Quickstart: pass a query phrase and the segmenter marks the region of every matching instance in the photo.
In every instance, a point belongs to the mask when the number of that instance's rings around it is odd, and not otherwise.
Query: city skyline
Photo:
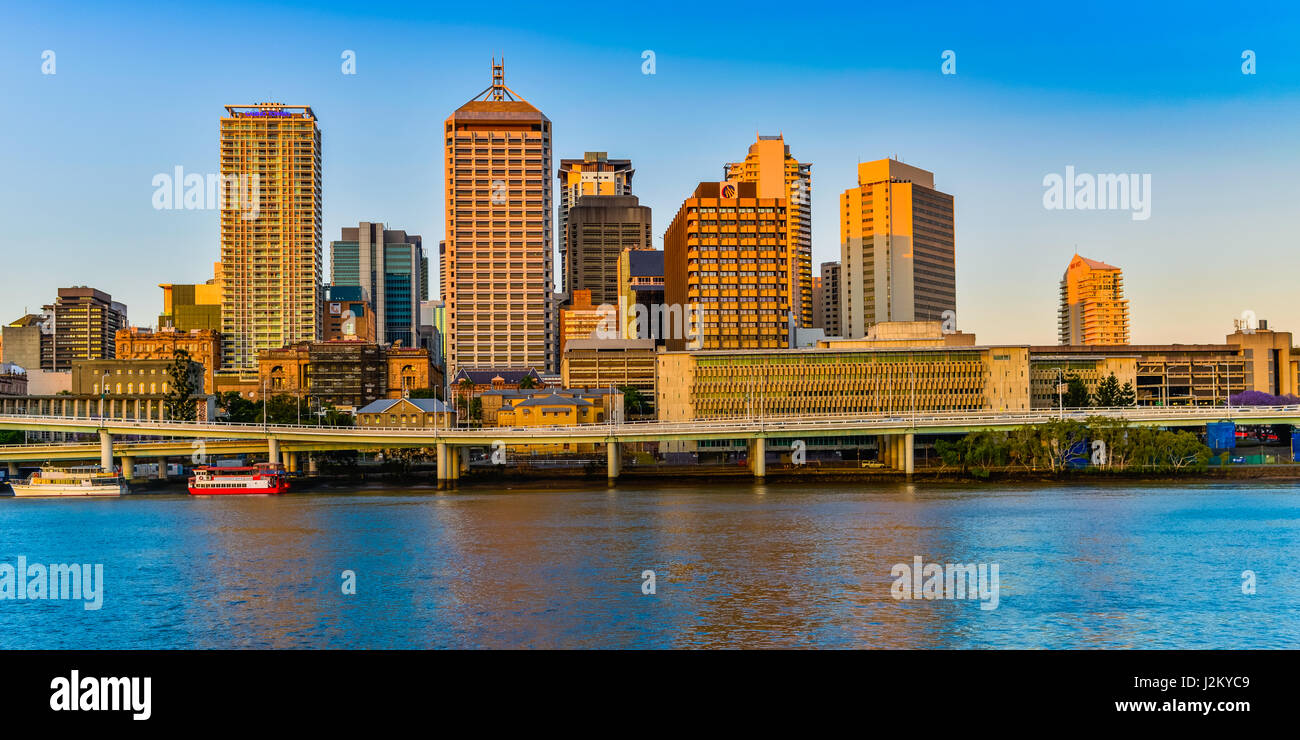
[[[721,57],[653,22],[642,40],[613,47],[567,41],[557,28],[496,28],[490,42],[450,39],[434,60],[405,58],[361,43],[366,34],[345,28],[336,10],[324,7],[304,21],[339,37],[338,49],[290,40],[249,84],[229,86],[247,63],[213,55],[197,18],[179,10],[148,27],[163,30],[154,55],[166,59],[167,103],[92,62],[101,55],[129,64],[150,64],[150,55],[65,28],[46,41],[43,21],[21,9],[6,36],[20,29],[23,43],[7,43],[0,57],[9,69],[6,95],[45,117],[7,117],[0,138],[19,176],[0,192],[18,226],[4,237],[8,269],[43,276],[13,286],[6,321],[44,304],[58,287],[85,283],[110,293],[144,317],[156,314],[158,282],[202,283],[219,255],[217,211],[155,211],[150,204],[155,173],[217,173],[216,133],[220,107],[231,100],[275,100],[312,105],[321,127],[324,232],[372,219],[443,239],[439,122],[482,85],[490,55],[504,52],[510,83],[556,122],[555,160],[603,150],[635,162],[641,203],[665,215],[759,135],[782,135],[800,160],[813,163],[813,265],[839,259],[835,196],[852,186],[856,163],[893,156],[935,172],[936,187],[956,198],[958,326],[992,343],[1053,342],[1060,264],[1076,250],[1125,269],[1136,343],[1215,341],[1245,309],[1282,327],[1300,323],[1300,313],[1287,296],[1286,270],[1223,269],[1229,258],[1249,256],[1256,265],[1294,265],[1287,205],[1295,200],[1294,155],[1270,148],[1297,109],[1296,64],[1258,22],[1239,40],[1229,19],[1209,31],[1194,28],[1174,49],[1124,46],[1139,36],[1088,18],[1053,41],[1034,40],[1019,53],[1053,60],[1054,77],[984,43],[952,17],[924,35],[908,31],[854,62],[833,49],[806,60],[771,57],[771,50]],[[1046,210],[1043,203],[1045,177],[1065,171],[1150,174],[1155,191],[1149,219],[1113,211]],[[109,97],[100,137],[73,137],[68,114],[88,98]],[[371,106],[412,84],[412,120],[376,123]],[[61,275],[43,277],[47,223],[60,223],[69,257]],[[864,125],[856,115],[868,104],[852,95],[824,96],[829,89],[897,98],[897,114]],[[579,54],[593,61],[581,79],[561,72]],[[1244,49],[1260,55],[1258,75],[1240,74]],[[41,76],[41,51],[58,52],[57,74]],[[617,104],[594,112],[584,105],[597,89]],[[342,75],[340,53],[355,52],[358,75]],[[424,30],[470,24],[454,17],[443,26],[421,17],[411,23]],[[957,75],[943,75],[941,53],[954,49]],[[797,105],[770,105],[791,99],[785,87],[794,79],[800,83]],[[373,11],[362,26],[387,27],[382,11]],[[1136,11],[1135,30],[1157,17],[1150,11]],[[653,241],[659,249],[668,219],[658,218]],[[102,18],[110,30],[132,16]],[[1227,183],[1209,194],[1206,182]],[[652,59],[655,75],[641,74]]]

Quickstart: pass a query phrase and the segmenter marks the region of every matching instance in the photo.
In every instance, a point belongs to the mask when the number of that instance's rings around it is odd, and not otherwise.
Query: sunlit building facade
[[[1071,260],[1060,282],[1060,304],[1058,312],[1059,343],[1063,345],[1125,345],[1129,343],[1129,305],[1123,294],[1123,277],[1120,268],[1075,254]]]
[[[841,194],[841,283],[840,316],[842,336],[853,338],[865,336],[873,323],[895,321],[931,321],[944,319],[944,311],[956,311],[955,281],[954,198],[935,189],[933,173],[889,158],[858,164],[858,186]]]
[[[441,276],[447,321],[447,361],[450,373],[461,367],[545,366],[553,357],[546,344],[559,324],[549,299],[553,291],[552,235],[551,122],[547,117],[504,85],[504,65],[493,63],[493,84],[456,110],[445,122],[445,210],[446,238],[441,250]]]
[[[223,370],[256,373],[258,352],[316,339],[321,335],[320,308],[322,271],[321,134],[311,107],[261,103],[247,106],[228,105],[220,123],[220,174],[239,187],[229,186],[220,208],[221,258],[224,281],[222,301]]]

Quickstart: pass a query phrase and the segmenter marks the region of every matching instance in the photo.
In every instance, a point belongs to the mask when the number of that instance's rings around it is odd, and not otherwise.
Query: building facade
[[[583,196],[630,196],[632,192],[632,181],[635,171],[629,159],[609,159],[606,152],[585,152],[582,159],[562,159],[557,169],[558,185],[558,213],[557,242],[560,255],[560,274],[564,282],[561,292],[570,294],[575,286],[569,282],[571,275],[568,256],[569,242],[568,224],[570,212]],[[645,218],[649,224],[649,213]]]
[[[256,371],[259,352],[321,337],[320,310],[322,269],[321,134],[311,107],[261,103],[244,106],[229,105],[220,122],[220,173],[230,184],[220,209],[222,274],[224,279],[222,301],[223,369],[235,372]]]
[[[786,198],[760,198],[756,182],[724,183],[700,183],[692,196],[686,199],[664,235],[665,300],[689,326],[669,327],[668,347],[681,350],[690,342],[703,349],[771,349],[788,347],[791,310],[791,259],[786,218]]]
[[[568,388],[620,388],[631,387],[643,392],[652,403],[655,394],[657,365],[656,358],[656,342],[652,339],[574,339],[568,341],[562,362],[562,384]]]
[[[821,263],[817,286],[814,291],[814,327],[822,328],[828,337],[842,337],[840,316],[841,278],[840,262]]]
[[[655,339],[662,344],[667,338],[662,319],[662,307],[665,302],[664,283],[664,252],[660,250],[638,250],[628,249],[620,256],[618,280],[621,293],[619,308],[623,337],[630,339]]]
[[[1261,319],[1256,326],[1244,325],[1226,337],[1226,343],[1239,348],[1244,359],[1244,369],[1250,389],[1277,395],[1300,395],[1300,385],[1297,381],[1300,374],[1300,353],[1294,349],[1292,332],[1270,330],[1267,321]]]
[[[493,83],[477,97],[458,108],[445,122],[445,221],[447,231],[441,265],[448,334],[447,361],[450,370],[463,367],[532,366],[545,368],[552,358],[546,343],[557,327],[548,300],[554,285],[552,260],[551,123],[547,117],[504,85],[504,65],[493,63]]]
[[[589,290],[593,303],[617,305],[620,293],[619,262],[624,250],[649,250],[653,249],[651,208],[641,205],[635,196],[590,195],[580,197],[568,211],[565,231],[568,236],[566,260],[565,292],[571,296],[578,290]]]
[[[194,330],[219,332],[222,328],[221,310],[224,287],[222,265],[219,261],[214,266],[214,278],[202,284],[178,284],[166,283],[158,285],[163,291],[163,311],[159,316],[157,325],[160,329],[171,328],[184,332]]]
[[[112,359],[116,357],[116,335],[118,330],[127,326],[127,310],[125,305],[114,301],[109,294],[84,286],[59,289],[55,303],[44,307],[53,328],[51,340],[42,344],[41,370],[54,371],[69,370],[74,360],[91,360]]]
[[[352,341],[377,342],[376,317],[360,286],[348,285],[342,286],[326,285],[324,289],[324,298],[322,304],[322,317],[323,341]]]
[[[1030,346],[1034,403],[1046,409],[1061,403],[1055,386],[1063,376],[1075,373],[1083,380],[1090,394],[1096,392],[1096,383],[1114,372],[1121,385],[1132,380],[1137,406],[1227,406],[1228,396],[1255,389],[1250,385],[1244,357],[1240,347],[1229,344],[1172,344],[1168,345],[1065,345]]]
[[[129,360],[172,360],[177,349],[188,353],[190,360],[200,365],[203,371],[202,392],[209,394],[215,393],[215,374],[221,360],[221,335],[218,331],[194,329],[185,332],[170,327],[153,331],[136,326],[118,330],[116,337],[118,359]]]
[[[789,147],[784,141],[782,135],[772,136],[759,135],[742,162],[724,164],[724,180],[757,184],[757,196],[761,198],[785,198],[787,203],[786,236],[789,252],[789,290],[795,325],[800,328],[812,328],[814,319],[812,287],[811,163],[801,163],[791,156]]]
[[[419,347],[420,302],[428,299],[427,261],[420,236],[408,234],[401,230],[388,230],[381,223],[361,222],[358,227],[342,227],[340,240],[331,242],[331,287],[353,286],[361,288],[361,299],[371,306],[374,315],[375,341],[388,344],[397,343],[410,347]]]
[[[658,355],[656,407],[660,421],[690,421],[696,419],[827,414],[895,414],[978,411],[1023,411],[1029,409],[1029,347],[1020,346],[991,347],[946,347],[891,349],[807,349],[748,351],[663,352]]]
[[[1058,312],[1059,342],[1063,345],[1125,345],[1129,343],[1129,303],[1123,296],[1123,278],[1121,269],[1102,262],[1085,258],[1076,254],[1071,260],[1060,282],[1060,304]]]
[[[955,311],[955,254],[953,197],[935,189],[932,172],[889,159],[858,164],[858,184],[841,195],[841,337],[863,337],[873,323],[889,321],[942,320],[944,311]]]

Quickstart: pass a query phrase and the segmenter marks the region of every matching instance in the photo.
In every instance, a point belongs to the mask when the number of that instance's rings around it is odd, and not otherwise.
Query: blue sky
[[[1296,292],[1300,98],[1299,11],[1282,5],[1084,3],[994,8],[933,2],[918,9],[747,3],[382,4],[342,3],[96,4],[52,2],[9,6],[0,34],[0,217],[0,321],[50,302],[61,285],[90,284],[129,304],[133,324],[152,324],[161,306],[160,282],[202,282],[219,254],[216,212],[153,209],[151,177],[160,172],[216,172],[221,106],[268,100],[313,106],[322,128],[325,245],[345,226],[372,219],[419,234],[434,248],[443,230],[441,123],[451,111],[488,84],[490,57],[505,55],[507,83],[552,118],[556,160],[594,149],[634,160],[634,192],[654,210],[656,241],[696,182],[720,178],[722,163],[741,158],[756,134],[784,133],[795,157],[813,164],[814,262],[839,259],[838,197],[854,184],[857,161],[893,156],[936,173],[936,186],[956,197],[959,327],[987,343],[1055,343],[1057,282],[1074,250],[1124,268],[1135,342],[1218,342],[1247,308],[1279,328],[1300,330]],[[1125,211],[1051,211],[1043,208],[1043,177],[1069,165],[1083,173],[1146,173],[1152,175],[1151,218],[1137,222]],[[357,75],[340,73],[344,49],[356,51]],[[940,74],[944,50],[956,52],[956,75]],[[1256,75],[1242,75],[1242,51],[1255,51]],[[642,75],[642,50],[655,51],[655,75]],[[43,50],[55,51],[56,74],[41,74]]]

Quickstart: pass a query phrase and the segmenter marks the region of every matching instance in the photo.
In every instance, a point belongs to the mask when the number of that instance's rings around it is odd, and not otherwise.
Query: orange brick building
[[[137,327],[130,327],[116,331],[116,345],[117,359],[171,360],[175,351],[180,348],[188,353],[191,360],[203,366],[204,393],[211,394],[215,392],[215,374],[220,363],[222,344],[221,332],[213,330],[199,330],[181,331],[170,328],[151,331]]]

